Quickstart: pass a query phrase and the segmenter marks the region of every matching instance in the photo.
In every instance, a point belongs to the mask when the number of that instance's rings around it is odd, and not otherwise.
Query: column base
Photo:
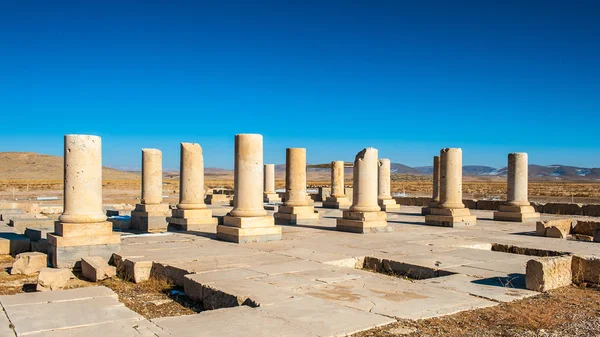
[[[282,237],[282,228],[279,226],[275,226],[274,219],[272,216],[249,217],[233,217],[228,215],[223,218],[223,224],[217,226],[217,232],[216,236],[218,240],[239,243],[280,241]]]
[[[425,224],[428,225],[458,228],[463,227],[472,226],[476,225],[476,216],[470,214],[470,210],[467,208],[452,209],[436,208],[430,208],[430,214],[425,216]]]
[[[327,208],[337,209],[344,208],[349,208],[352,204],[350,200],[347,196],[341,197],[333,197],[329,196],[331,197],[326,197],[326,199],[323,203],[322,207]]]
[[[55,222],[55,233],[47,234],[48,246],[48,260],[51,265],[56,268],[63,268],[76,269],[80,268],[81,257],[100,256],[108,261],[114,253],[120,250],[121,237],[120,233],[112,233],[112,222],[105,221],[96,223],[67,223]]]
[[[380,206],[381,210],[386,212],[389,211],[394,210],[398,210],[400,209],[400,205],[396,203],[397,202],[393,199],[381,199],[377,201]]]
[[[426,206],[421,208],[421,215],[430,215],[431,213],[431,211],[432,207],[428,206]]]
[[[387,224],[387,215],[384,211],[366,212],[344,211],[342,219],[338,218],[336,222],[336,229],[339,231],[364,234],[370,233],[389,232],[394,232],[393,228]]]
[[[524,222],[531,222],[540,220],[540,214],[536,212],[533,206],[516,206],[500,205],[498,211],[494,212],[494,220],[499,221]]]
[[[311,205],[307,206],[285,206],[279,206],[279,207],[277,212],[273,214],[276,224],[285,224],[294,225],[300,222],[306,222],[317,223],[319,220],[319,214],[314,211],[314,206]]]
[[[143,232],[166,232],[168,223],[166,218],[170,215],[170,209],[168,204],[152,204],[148,205],[144,204],[136,204],[135,210],[131,212],[131,229],[137,230]]]
[[[172,216],[166,218],[169,226],[176,230],[188,231],[197,230],[203,228],[212,228],[214,229],[218,222],[218,219],[212,217],[212,209],[187,210],[175,209],[172,212]]]
[[[207,196],[206,196],[205,200],[204,200],[206,204],[224,204],[228,203],[230,199],[229,199],[228,195],[224,194],[212,194]]]
[[[281,203],[281,199],[277,193],[264,193],[263,198],[263,202],[268,203]]]

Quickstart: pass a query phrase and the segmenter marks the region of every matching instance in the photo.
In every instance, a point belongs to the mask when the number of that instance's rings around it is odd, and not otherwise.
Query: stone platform
[[[186,295],[203,301],[207,311],[192,315],[147,320],[123,307],[110,292],[86,293],[90,288],[0,297],[5,312],[0,312],[0,336],[15,336],[7,322],[11,321],[18,336],[46,337],[79,336],[126,336],[181,337],[201,335],[214,336],[239,336],[240,331],[252,336],[337,336],[350,334],[394,322],[398,319],[417,319],[441,316],[467,310],[492,306],[539,294],[525,289],[525,265],[531,256],[492,251],[492,243],[539,249],[564,251],[584,255],[597,255],[600,244],[524,235],[535,232],[535,224],[494,221],[492,211],[472,211],[478,226],[457,228],[426,226],[420,208],[403,206],[402,212],[387,214],[387,224],[395,230],[383,235],[360,235],[336,231],[336,220],[343,211],[317,208],[322,218],[318,225],[283,226],[283,240],[273,242],[257,242],[238,245],[215,240],[215,230],[198,235],[190,233],[169,233],[122,236],[121,252],[114,255],[121,271],[134,274],[138,283],[153,275],[166,277],[183,288]],[[409,275],[413,280],[368,271],[364,268]],[[213,208],[213,214],[220,217],[229,212],[230,207]],[[542,220],[566,217],[542,214]],[[579,220],[598,220],[590,217],[569,216]],[[1,229],[8,233],[13,229],[7,226]],[[85,310],[86,315],[73,314]]]

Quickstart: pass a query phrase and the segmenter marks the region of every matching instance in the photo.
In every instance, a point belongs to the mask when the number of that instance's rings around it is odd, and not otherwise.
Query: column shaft
[[[181,143],[180,166],[180,194],[179,203],[177,206],[178,209],[201,209],[206,208],[206,204],[204,202],[204,165],[202,148],[196,143]]]
[[[390,160],[386,158],[383,158],[378,160],[378,200],[385,200],[392,199],[391,192],[391,164]]]
[[[381,210],[377,200],[378,190],[378,153],[377,149],[371,148],[366,148],[357,154],[354,162],[353,177],[353,203],[349,211],[365,212]]]
[[[331,164],[331,186],[330,197],[345,197],[344,178],[344,161],[333,161]]]
[[[262,135],[256,134],[239,134],[235,136],[234,180],[234,207],[229,216],[238,217],[249,217],[264,216],[268,213],[264,210],[263,201],[263,139]]]
[[[163,199],[162,196],[163,193],[162,188],[162,151],[155,149],[142,149],[142,197],[141,204],[161,204]]]
[[[437,204],[440,200],[440,157],[438,156],[434,156],[433,159],[433,185],[432,202]]]
[[[271,194],[275,193],[275,165],[273,164],[265,164],[264,167],[264,193],[271,193]]]
[[[507,204],[514,206],[529,206],[528,197],[528,157],[527,153],[512,153],[508,155],[507,191]]]
[[[64,135],[64,210],[58,221],[66,223],[89,223],[106,221],[106,217],[102,210],[102,161],[101,138],[97,136],[85,135]]]
[[[304,206],[309,204],[307,200],[306,181],[306,149],[302,148],[288,148],[286,151],[286,200],[283,205],[290,206]]]
[[[439,207],[453,209],[460,208],[464,208],[464,204],[462,202],[462,150],[459,148],[445,148],[440,151],[440,200]]]

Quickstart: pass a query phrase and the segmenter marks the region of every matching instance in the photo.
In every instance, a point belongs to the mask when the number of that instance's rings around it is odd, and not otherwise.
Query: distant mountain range
[[[46,155],[28,152],[0,152],[0,179],[28,179],[37,180],[41,179],[62,180],[63,176],[63,161],[62,157]],[[586,168],[562,165],[539,166],[531,164],[529,168],[529,180],[588,181],[600,180],[600,168]],[[468,177],[487,179],[504,178],[507,174],[507,168],[498,169],[490,166],[466,165],[463,168],[463,176]],[[391,163],[391,174],[405,174],[423,176],[432,174],[432,166],[412,167],[397,163]],[[140,171],[127,171],[104,167],[103,172],[103,178],[109,180],[123,180],[140,179]],[[326,179],[330,176],[330,162],[321,164],[308,164],[309,178]],[[205,176],[219,177],[230,179],[233,175],[233,170],[211,167],[205,167]],[[179,173],[177,169],[164,169],[163,176],[168,179],[179,179]],[[276,174],[280,180],[285,175],[285,164],[275,165]],[[345,173],[347,178],[351,176],[353,167],[345,167]]]

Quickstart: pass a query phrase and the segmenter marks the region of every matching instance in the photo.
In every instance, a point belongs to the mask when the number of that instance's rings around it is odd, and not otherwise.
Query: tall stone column
[[[234,177],[234,206],[232,211],[223,218],[223,225],[217,225],[217,239],[238,243],[257,242],[281,240],[281,227],[274,225],[274,218],[267,215],[263,205],[263,136],[258,134],[237,134],[235,138]]]
[[[318,221],[319,217],[318,213],[315,213],[313,204],[308,202],[307,198],[306,179],[306,149],[302,148],[288,148],[286,151],[286,196],[284,204],[278,208],[278,212],[274,213],[276,223],[281,224],[297,224],[300,222],[309,221],[313,222]]]
[[[425,223],[431,225],[450,227],[458,227],[476,225],[476,217],[471,215],[469,209],[465,207],[462,201],[462,150],[459,148],[445,148],[440,151],[440,200],[438,206],[430,209],[430,214],[425,216]]]
[[[204,201],[204,162],[202,149],[198,143],[181,143],[180,166],[180,187],[179,202],[176,209],[172,209],[172,216],[167,219],[169,225],[175,229],[187,231],[192,230],[196,230],[206,226],[214,228],[217,224],[218,218],[212,218],[212,210],[208,209]]]
[[[275,164],[264,164],[264,202],[269,203],[277,203],[281,202],[281,198],[279,196],[276,192],[275,185]]]
[[[388,211],[398,209],[400,209],[400,205],[398,205],[391,195],[391,163],[389,159],[381,158],[378,162],[378,202],[380,206],[382,211]]]
[[[430,209],[437,207],[440,200],[440,156],[433,156],[433,179],[432,188],[433,190],[432,194],[432,198],[428,206],[422,208],[422,215],[426,215],[430,214]]]
[[[135,209],[131,214],[131,228],[143,232],[163,232],[167,230],[168,223],[166,218],[170,213],[169,204],[163,203],[162,174],[162,151],[155,149],[142,149],[142,190],[141,203],[136,205]]]
[[[108,261],[114,252],[118,251],[120,247],[120,234],[112,233],[112,224],[106,221],[106,217],[102,209],[102,163],[101,138],[97,136],[85,135],[65,135],[64,140],[64,204],[63,213],[55,224],[55,232],[47,235],[49,244],[48,255],[51,265],[58,268],[72,268],[76,266],[82,257],[95,256],[101,256]]]
[[[357,154],[354,162],[353,177],[353,202],[348,211],[344,211],[342,219],[337,219],[336,230],[357,233],[369,233],[393,231],[392,227],[388,226],[386,213],[381,211],[378,201],[378,153],[377,149],[371,148],[366,148]]]
[[[327,197],[323,203],[323,208],[335,208],[333,209],[348,208],[351,204],[351,203],[348,197],[345,193],[345,186],[344,161],[331,161],[331,192],[329,197]]]
[[[494,213],[494,220],[505,221],[523,222],[528,221],[538,221],[541,215],[535,211],[528,200],[528,157],[527,153],[509,153],[508,158],[507,189],[507,200],[505,204],[500,206],[498,211]]]

